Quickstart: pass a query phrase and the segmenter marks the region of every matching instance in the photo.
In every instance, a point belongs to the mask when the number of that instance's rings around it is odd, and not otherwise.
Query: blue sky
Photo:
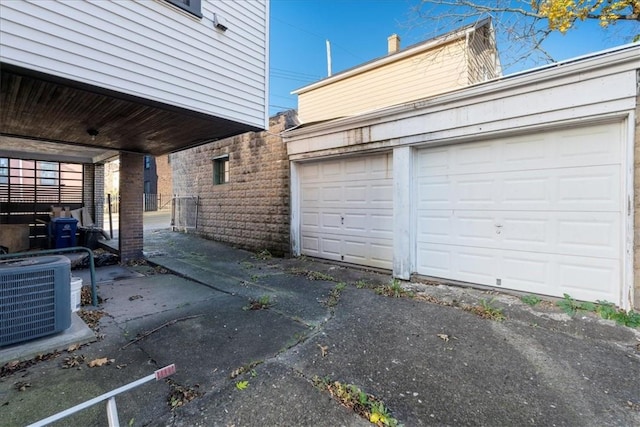
[[[413,9],[419,0],[271,0],[270,49],[270,114],[296,107],[296,95],[290,95],[291,91],[326,77],[327,73],[326,39],[331,42],[332,70],[334,74],[386,54],[388,36],[394,33],[400,35],[402,48],[433,37],[427,27],[415,25],[416,15]],[[595,22],[584,22],[579,25],[578,29],[565,35],[555,35],[549,39],[546,48],[556,60],[562,60],[609,48],[621,44],[620,39],[615,37],[615,32],[603,32]],[[511,73],[532,67],[530,63],[506,70]]]

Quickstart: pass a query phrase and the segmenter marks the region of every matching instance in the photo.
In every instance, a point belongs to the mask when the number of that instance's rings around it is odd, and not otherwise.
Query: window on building
[[[213,182],[215,185],[222,184],[229,182],[229,159],[228,155],[224,156],[213,159],[214,178]]]
[[[7,158],[0,158],[0,184],[8,184],[9,168],[9,159]]]
[[[40,180],[40,185],[47,185],[52,186],[58,184],[58,162],[38,162],[38,172]]]
[[[150,169],[151,163],[151,157],[147,155],[145,155],[144,158],[144,168],[146,169]]]
[[[201,6],[201,0],[164,0],[194,15],[202,19]]]

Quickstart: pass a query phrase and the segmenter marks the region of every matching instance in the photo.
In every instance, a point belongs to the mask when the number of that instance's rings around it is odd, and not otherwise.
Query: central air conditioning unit
[[[71,324],[70,293],[70,260],[63,256],[44,256],[39,257],[4,260],[0,260],[0,347],[53,334],[69,328]]]

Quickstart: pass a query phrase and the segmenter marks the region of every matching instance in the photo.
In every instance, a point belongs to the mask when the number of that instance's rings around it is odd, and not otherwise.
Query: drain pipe
[[[95,276],[95,266],[93,253],[91,249],[84,247],[68,247],[70,248],[49,249],[37,251],[22,252],[9,254],[1,254],[0,259],[5,259],[25,257],[30,257],[44,255],[78,252],[82,251],[89,253],[89,263],[91,283],[92,305],[96,308],[98,304],[97,295],[97,290]]]

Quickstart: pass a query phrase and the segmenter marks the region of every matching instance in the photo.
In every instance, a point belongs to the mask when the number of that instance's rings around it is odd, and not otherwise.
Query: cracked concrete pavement
[[[27,424],[149,374],[166,364],[175,363],[178,371],[170,379],[146,384],[116,398],[122,425],[213,426],[338,426],[371,425],[312,383],[315,377],[353,384],[383,400],[397,420],[406,426],[433,425],[565,425],[569,426],[640,425],[640,333],[586,313],[571,318],[549,303],[530,308],[514,296],[460,287],[406,283],[404,287],[425,298],[393,298],[379,295],[369,288],[390,283],[390,275],[305,259],[260,259],[254,254],[185,234],[156,230],[145,234],[145,250],[149,261],[169,271],[144,265],[130,267],[143,275],[99,284],[105,314],[98,327],[102,340],[4,375],[0,379],[0,424],[10,426]],[[102,403],[56,425],[106,425],[106,412]],[[500,322],[479,317],[455,306],[477,304],[483,299],[502,309],[507,318]],[[104,356],[115,361],[103,367],[62,369],[66,359],[75,356],[87,361]],[[250,300],[268,296],[271,307],[264,310],[245,310]],[[198,396],[173,410],[170,406],[171,396],[176,404],[184,396]],[[236,388],[237,381],[249,382],[245,390]],[[231,379],[242,366],[252,367]],[[17,383],[30,384],[20,392]]]

